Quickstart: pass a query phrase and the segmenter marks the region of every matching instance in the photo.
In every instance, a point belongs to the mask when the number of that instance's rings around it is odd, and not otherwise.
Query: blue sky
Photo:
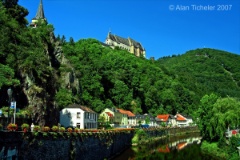
[[[43,4],[44,10],[48,23],[53,24],[55,29],[55,35],[64,35],[68,41],[71,36],[76,41],[85,38],[94,38],[104,42],[109,31],[122,37],[130,37],[141,43],[146,48],[146,58],[154,57],[157,59],[164,56],[170,56],[174,54],[182,54],[189,50],[200,48],[213,48],[228,51],[236,54],[240,54],[240,0],[211,0],[210,2],[206,0],[43,0]],[[40,0],[19,0],[20,5],[28,9],[29,13],[27,17],[29,22],[35,17]]]

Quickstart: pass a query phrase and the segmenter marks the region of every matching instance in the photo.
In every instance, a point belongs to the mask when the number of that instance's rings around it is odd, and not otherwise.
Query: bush
[[[49,132],[50,131],[50,127],[46,126],[44,126],[43,129],[44,132]]]
[[[59,128],[59,127],[55,125],[51,128],[53,132],[58,132]]]
[[[27,131],[29,128],[29,124],[25,123],[24,122],[21,126],[22,131],[23,130],[26,128]]]
[[[73,129],[69,127],[70,128],[67,128],[68,133],[69,132],[72,132],[73,130]]]
[[[65,127],[60,127],[59,131],[61,132],[65,132],[66,128],[65,130]]]
[[[77,132],[75,133],[80,132],[80,128],[74,128],[74,132]]]
[[[18,128],[17,124],[10,123],[7,127],[8,130],[11,131],[16,131]]]
[[[41,128],[39,127],[41,126],[35,125],[33,129],[33,131],[38,132],[39,132]]]

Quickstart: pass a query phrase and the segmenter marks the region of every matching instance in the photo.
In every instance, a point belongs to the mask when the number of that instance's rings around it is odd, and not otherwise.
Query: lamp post
[[[8,113],[7,124],[9,124],[9,115],[11,103],[12,93],[13,93],[11,88],[10,87],[7,91],[7,92],[9,99]]]

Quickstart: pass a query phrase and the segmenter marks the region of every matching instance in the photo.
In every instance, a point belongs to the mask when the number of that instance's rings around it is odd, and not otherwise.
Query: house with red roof
[[[176,120],[174,116],[169,114],[159,114],[161,115],[157,115],[156,120],[158,124],[158,125],[165,124],[167,126],[176,126],[177,124],[176,125]]]
[[[122,118],[123,121],[123,124],[127,125],[129,127],[134,126],[138,125],[137,124],[135,116],[135,114],[134,114],[130,111],[129,110],[117,109],[119,112],[125,115],[127,115],[127,118],[126,120],[125,118],[126,116],[123,116],[123,120]],[[127,121],[127,124],[126,123]]]
[[[120,109],[114,108],[106,108],[100,113],[100,117],[103,117],[106,122],[110,122],[111,125],[115,127],[126,127],[135,126],[137,124],[136,121],[135,116],[131,111],[127,110]]]
[[[121,122],[121,117],[122,117],[120,112],[114,108],[106,108],[100,113],[99,117],[103,119],[104,122],[109,122],[111,126],[120,126]]]
[[[178,113],[175,115],[176,121],[177,126],[182,127],[189,126],[194,123],[193,122],[193,121],[191,117],[190,116]]]

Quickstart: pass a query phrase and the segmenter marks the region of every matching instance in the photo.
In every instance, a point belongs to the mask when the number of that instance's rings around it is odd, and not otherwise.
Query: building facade
[[[68,126],[76,127],[82,129],[97,129],[97,124],[98,114],[89,108],[87,107],[76,104],[72,104],[63,109],[62,110],[60,113],[60,124],[64,126],[65,127],[70,127]]]
[[[111,32],[109,32],[105,41],[105,43],[111,47],[112,48],[119,47],[121,49],[127,50],[129,52],[133,54],[138,57],[144,57],[146,56],[146,52],[144,48],[141,44],[141,43],[138,42],[129,37],[128,38],[124,38],[116,35],[111,34]]]

